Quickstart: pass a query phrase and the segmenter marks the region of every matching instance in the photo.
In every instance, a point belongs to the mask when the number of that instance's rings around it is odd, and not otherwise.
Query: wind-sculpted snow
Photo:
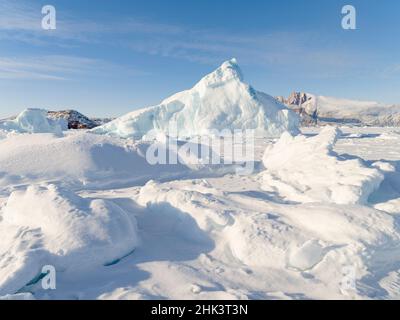
[[[260,176],[261,182],[264,190],[276,192],[288,200],[299,202],[329,202],[341,204],[363,204],[367,202],[369,195],[379,187],[384,178],[383,174],[377,168],[369,168],[358,159],[346,159],[335,154],[332,150],[340,133],[338,129],[331,127],[325,127],[318,136],[309,138],[301,135],[294,137],[289,134],[284,134],[276,144],[267,148],[264,155],[263,162],[266,169]]]
[[[8,131],[12,131],[22,133],[54,133],[60,135],[62,134],[62,127],[60,123],[51,119],[47,118],[47,111],[39,109],[27,109],[20,113],[14,120],[6,120],[0,121],[0,130]]]
[[[175,149],[169,149],[165,143],[154,142],[153,144],[134,141],[82,132],[77,132],[61,137],[55,137],[50,134],[38,134],[32,135],[16,134],[0,140],[0,186],[7,187],[23,183],[56,181],[74,185],[98,188],[105,186],[116,186],[143,183],[151,179],[165,179],[191,175],[204,170],[209,173],[213,172],[212,166],[205,166],[200,163],[194,164],[193,159],[188,159],[182,154],[175,156],[178,160],[175,164],[167,163],[152,163],[148,155],[149,149],[156,153],[169,155],[171,157],[180,150]]]
[[[226,172],[222,175],[211,165],[182,153],[176,165],[149,164],[147,153],[150,145],[171,156],[170,152],[178,153],[181,141],[170,151],[168,135],[160,134],[152,144],[85,132],[67,132],[62,138],[51,134],[25,134],[6,132],[0,141],[0,299],[337,299],[398,298],[400,249],[398,221],[400,192],[399,164],[400,156],[397,133],[388,129],[370,132],[371,128],[344,128],[344,135],[332,128],[325,128],[319,135],[311,136],[319,129],[297,137],[286,134],[277,142],[267,139],[256,139],[255,173],[239,175],[226,164],[221,166]],[[54,265],[57,272],[57,290],[42,289],[40,277],[44,265]],[[264,157],[265,168],[259,163],[266,146],[270,146]],[[355,156],[368,160],[368,164]]]
[[[226,191],[231,188],[242,189],[236,186],[219,188],[218,184],[227,182],[215,179],[211,183],[207,181],[177,181],[160,184],[153,181],[141,188],[134,198],[136,202],[148,210],[158,213],[158,227],[164,226],[172,208],[187,215],[172,226],[168,226],[174,236],[184,237],[188,241],[196,241],[196,229],[187,222],[190,217],[194,219],[201,230],[212,237],[215,244],[215,249],[197,262],[195,267],[203,263],[202,267],[212,273],[218,271],[219,283],[229,284],[233,279],[240,287],[269,288],[273,293],[283,287],[296,292],[307,292],[307,297],[340,297],[357,298],[365,294],[362,290],[364,278],[368,283],[368,278],[375,275],[378,264],[383,263],[389,271],[394,268],[400,252],[397,245],[400,235],[394,218],[388,214],[364,206],[354,205],[341,205],[326,203],[294,204],[282,204],[274,196],[268,201],[263,200],[269,195],[256,191],[238,192]],[[360,289],[347,287],[343,273],[347,270],[354,273],[353,280],[360,283]],[[252,176],[241,183],[248,188],[256,188]],[[256,279],[263,279],[260,284]]]
[[[123,137],[134,137],[141,138],[150,132],[155,131],[162,132],[171,136],[188,137],[212,133],[225,130],[243,130],[250,129],[255,130],[260,134],[270,136],[278,136],[285,131],[297,132],[298,116],[269,95],[256,91],[250,86],[244,83],[242,73],[234,59],[224,63],[220,68],[205,77],[191,89],[178,93],[163,101],[160,105],[135,111],[93,130],[95,133],[116,135]]]
[[[84,199],[71,192],[59,188],[54,185],[31,186],[24,190],[12,193],[0,214],[0,232],[2,239],[0,246],[0,295],[16,293],[40,274],[43,266],[52,264],[58,271],[69,272],[74,272],[109,263],[132,252],[138,244],[138,238],[135,218],[113,203],[108,201],[97,199]]]

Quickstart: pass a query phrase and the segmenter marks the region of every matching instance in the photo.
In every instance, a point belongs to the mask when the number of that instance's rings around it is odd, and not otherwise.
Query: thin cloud
[[[0,0],[0,40],[20,41],[39,46],[57,46],[61,48],[72,48],[84,45],[102,45],[113,46],[117,49],[126,49],[143,54],[171,58],[204,64],[215,65],[231,57],[236,57],[240,59],[241,63],[259,66],[285,73],[315,77],[331,77],[349,75],[374,74],[375,70],[370,62],[378,60],[372,53],[364,52],[360,53],[357,49],[350,46],[337,47],[337,43],[329,45],[323,37],[317,32],[285,32],[277,31],[265,33],[261,31],[235,34],[219,30],[187,28],[179,25],[159,23],[155,21],[127,17],[116,20],[111,19],[103,23],[87,20],[79,20],[67,12],[58,13],[57,30],[49,32],[40,29],[41,16],[39,7],[26,3],[7,0]]]
[[[22,57],[16,58],[0,57],[0,78],[14,80],[28,79],[43,80],[72,80],[77,79],[82,76],[94,76],[98,77],[105,76],[109,77],[110,74],[115,72],[126,73],[133,75],[147,75],[146,73],[114,64],[98,59],[91,59],[89,58],[53,55],[38,57]]]

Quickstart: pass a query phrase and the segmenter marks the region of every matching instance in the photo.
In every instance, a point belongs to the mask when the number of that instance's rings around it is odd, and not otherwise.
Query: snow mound
[[[299,202],[328,202],[340,204],[366,204],[369,195],[379,187],[384,178],[383,174],[378,169],[366,167],[359,159],[342,159],[332,151],[340,132],[337,128],[325,127],[318,136],[309,138],[302,135],[294,137],[287,133],[283,134],[279,141],[265,151],[263,162],[266,169],[261,175],[261,182],[264,190],[278,193],[287,200]]]
[[[199,226],[202,230],[208,231],[212,230],[215,226],[223,227],[232,223],[231,217],[228,211],[220,207],[220,201],[213,195],[209,193],[213,191],[208,189],[207,190],[207,195],[196,188],[200,187],[195,185],[191,188],[179,189],[169,186],[166,187],[162,184],[150,180],[146,185],[141,188],[140,192],[135,199],[138,204],[144,207],[151,208],[161,211],[163,207],[173,207],[190,214],[196,221]]]
[[[136,221],[134,217],[128,214],[112,202],[98,199],[84,199],[69,191],[61,189],[54,185],[30,186],[25,190],[12,193],[2,211],[2,219],[0,223],[0,232],[3,238],[0,247],[0,295],[11,294],[22,288],[41,273],[41,268],[46,265],[52,265],[58,270],[78,270],[111,263],[132,252],[138,244]]]
[[[61,181],[75,185],[98,188],[105,185],[119,185],[128,183],[143,183],[151,179],[164,179],[186,175],[202,168],[201,164],[197,165],[186,165],[182,156],[176,164],[152,164],[148,159],[147,155],[150,146],[155,146],[145,143],[138,143],[118,138],[98,135],[82,132],[75,132],[62,137],[55,137],[49,134],[21,135],[12,135],[5,139],[0,140],[0,186],[9,186],[22,183],[30,183]],[[159,144],[156,149],[168,155],[172,153],[165,144]]]
[[[301,291],[309,291],[308,297],[327,297],[340,296],[341,282],[343,277],[344,268],[353,268],[355,273],[354,280],[360,283],[360,288],[369,281],[367,277],[374,277],[377,269],[391,270],[398,260],[399,254],[398,242],[400,237],[396,219],[388,214],[369,207],[357,205],[341,205],[330,203],[284,204],[279,202],[267,201],[261,197],[257,199],[247,193],[239,192],[229,192],[219,189],[214,180],[210,182],[197,180],[181,181],[164,183],[150,182],[140,189],[133,198],[137,204],[145,208],[145,216],[149,219],[146,224],[140,223],[147,233],[153,232],[158,237],[164,232],[171,237],[178,237],[173,241],[179,244],[197,243],[204,253],[199,260],[203,267],[218,273],[218,277],[237,281],[242,287],[252,283],[260,290],[274,291],[287,287],[297,293],[301,284]],[[201,233],[206,234],[213,242],[211,249],[201,241]],[[259,273],[261,278],[254,279]],[[266,283],[271,284],[268,290]]]
[[[62,134],[62,127],[59,122],[47,118],[47,111],[40,109],[27,109],[20,113],[14,120],[6,120],[0,121],[0,130],[11,131],[22,133],[49,133]]]
[[[93,132],[101,134],[110,134],[125,137],[135,137],[140,138],[152,131],[161,132],[176,137],[188,137],[212,133],[226,129],[231,130],[240,130],[253,129],[263,135],[278,136],[285,131],[297,132],[298,122],[298,116],[269,95],[256,91],[250,86],[244,83],[241,71],[235,59],[233,59],[224,63],[215,71],[205,77],[191,89],[176,94],[165,100],[159,105],[135,111],[93,130]]]
[[[305,204],[303,205],[291,205],[275,209],[272,213],[259,213],[250,211],[245,214],[235,214],[235,224],[226,229],[226,237],[233,255],[246,265],[265,268],[292,269],[299,271],[311,270],[322,262],[340,272],[341,265],[349,263],[344,259],[350,259],[352,264],[371,265],[374,261],[363,257],[362,252],[371,252],[371,254],[378,254],[378,247],[397,247],[397,242],[400,237],[394,218],[387,214],[367,207],[359,206],[349,206],[329,204]],[[393,254],[386,257],[387,261],[395,262],[398,258],[398,248]],[[335,261],[335,255],[341,257],[341,261]],[[320,275],[329,279],[329,274]]]

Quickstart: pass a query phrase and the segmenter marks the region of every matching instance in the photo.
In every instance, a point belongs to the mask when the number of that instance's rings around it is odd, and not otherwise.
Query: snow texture
[[[400,264],[398,207],[400,196],[400,141],[393,130],[364,128],[343,128],[343,134],[334,128],[314,129],[296,137],[285,133],[279,141],[259,139],[256,144],[257,162],[263,160],[264,166],[256,166],[256,172],[243,176],[228,171],[223,174],[204,164],[200,166],[184,165],[171,166],[151,165],[144,159],[149,143],[82,132],[68,132],[62,138],[49,133],[33,134],[6,132],[0,141],[0,235],[0,299],[282,299],[398,299]],[[43,265],[55,265],[57,272],[57,290],[47,291],[40,286]],[[166,134],[160,134],[154,142],[166,148]],[[355,285],[350,287],[344,275],[349,273]],[[169,179],[159,179],[164,174]]]
[[[84,199],[71,192],[59,188],[54,185],[30,186],[26,190],[13,192],[4,207],[0,227],[2,242],[0,246],[0,295],[15,293],[26,285],[41,273],[41,268],[46,265],[54,265],[58,271],[86,269],[98,265],[108,264],[132,252],[138,244],[138,238],[135,218],[113,203],[100,199]]]
[[[162,143],[151,144],[82,132],[72,132],[62,137],[58,137],[51,134],[37,134],[33,135],[15,134],[11,135],[6,139],[0,139],[0,186],[7,187],[24,183],[52,182],[56,181],[71,185],[83,185],[87,187],[98,188],[104,186],[120,186],[128,183],[133,184],[143,183],[151,179],[160,179],[177,178],[183,175],[188,175],[204,169],[204,165],[187,158],[183,155],[175,155],[180,160],[175,164],[150,164],[146,157],[151,146],[165,154],[175,154],[179,151],[175,149],[170,150],[166,144]],[[212,168],[206,167],[206,171],[213,172]]]

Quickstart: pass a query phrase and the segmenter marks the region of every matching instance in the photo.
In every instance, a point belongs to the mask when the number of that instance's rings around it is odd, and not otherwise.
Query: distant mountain
[[[68,129],[92,129],[98,126],[98,123],[90,119],[79,112],[75,110],[65,110],[61,111],[48,111],[48,118],[55,120],[63,120],[67,121]]]
[[[59,123],[63,128],[63,130],[72,129],[92,129],[99,126],[103,125],[115,119],[113,118],[90,118],[75,110],[48,111],[44,110],[47,114],[46,117]],[[4,119],[0,119],[0,123],[4,123],[6,121],[11,121],[15,120],[19,116],[13,116]],[[26,109],[29,110],[35,110],[33,109]]]
[[[300,115],[302,120],[302,125],[308,126],[310,125],[335,123],[368,126],[400,126],[400,105],[386,105],[371,101],[364,101],[344,99],[323,96],[319,96],[302,92],[293,92],[288,98],[278,97],[276,99]]]

